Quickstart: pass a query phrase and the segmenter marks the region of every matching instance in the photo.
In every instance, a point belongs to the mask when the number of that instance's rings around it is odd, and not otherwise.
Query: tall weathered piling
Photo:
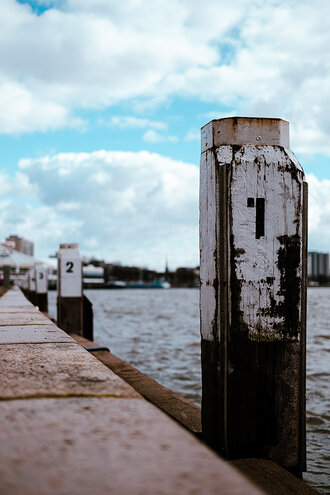
[[[60,249],[58,255],[58,277],[57,288],[58,292],[57,303],[57,322],[59,327],[70,333],[75,333],[79,335],[83,335],[83,301],[82,278],[82,263],[78,247],[78,244],[60,244]]]
[[[201,180],[200,187],[200,239],[202,370],[202,417],[203,435],[210,444],[228,458],[268,457],[298,475],[305,469],[305,362],[307,222],[307,186],[302,168],[289,148],[289,123],[279,119],[247,118],[227,118],[213,121],[202,128]]]
[[[39,308],[41,312],[48,312],[48,277],[47,268],[41,263],[36,263],[35,268],[36,292],[36,303]]]

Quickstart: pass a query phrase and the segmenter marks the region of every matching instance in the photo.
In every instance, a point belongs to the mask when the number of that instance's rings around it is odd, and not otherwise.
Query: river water
[[[93,302],[94,318],[94,341],[110,348],[112,352],[167,387],[199,405],[201,400],[200,345],[199,322],[199,291],[195,289],[171,289],[167,290],[151,289],[123,289],[119,290],[85,290],[85,295]],[[330,493],[330,352],[330,288],[309,288],[308,292],[307,373],[307,453],[308,471],[303,477],[322,493]],[[56,292],[49,292],[49,311],[52,317],[56,317],[55,309]]]

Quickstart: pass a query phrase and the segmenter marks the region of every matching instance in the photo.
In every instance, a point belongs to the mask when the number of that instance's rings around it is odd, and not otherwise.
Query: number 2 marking
[[[70,261],[66,262],[66,268],[67,266],[66,273],[73,273],[73,269],[74,263]]]

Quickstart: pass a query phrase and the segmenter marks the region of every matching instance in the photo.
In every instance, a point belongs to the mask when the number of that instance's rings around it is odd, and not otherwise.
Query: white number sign
[[[78,246],[77,244],[61,244],[58,256],[58,293],[60,297],[82,297],[82,264]]]
[[[40,264],[36,264],[35,269],[36,289],[37,294],[42,294],[47,293],[48,289],[48,278],[47,269],[44,265]]]

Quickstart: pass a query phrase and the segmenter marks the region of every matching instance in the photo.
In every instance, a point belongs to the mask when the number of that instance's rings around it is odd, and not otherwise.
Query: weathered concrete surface
[[[25,300],[24,302],[23,297],[25,296],[22,296],[22,298],[16,299],[11,297],[9,298],[7,297],[5,301],[3,301],[0,305],[5,306],[18,306],[22,307],[31,308],[36,307],[26,299]],[[3,298],[5,297],[7,293],[3,296]]]
[[[25,397],[60,396],[91,396],[95,395],[117,397],[140,397],[137,392],[77,344],[58,343],[56,344],[30,344],[4,345],[0,346],[0,373],[2,378],[0,384],[0,399],[9,399]]]
[[[48,325],[30,325],[0,326],[0,344],[31,343],[44,343],[65,342],[72,343],[72,339],[62,330],[55,325],[50,321]]]
[[[29,324],[28,312],[25,316],[25,325],[0,326],[0,371],[2,379],[0,385],[0,495],[34,495],[39,493],[62,495],[119,494],[171,494],[179,492],[183,494],[204,494],[257,495],[262,493],[237,472],[151,404],[145,400],[125,382],[54,325],[39,325]],[[4,308],[8,306],[30,308],[19,291],[12,292],[2,304]],[[2,313],[4,319],[10,317],[10,313]],[[52,338],[59,342],[52,343]]]
[[[68,495],[96,493],[100,495],[111,494],[191,494],[256,495],[262,493],[242,477],[232,468],[149,403],[138,399],[47,399],[4,402],[0,403],[0,415],[3,425],[0,429],[0,444],[7,447],[1,451],[0,475],[3,495],[33,495],[40,493]]]
[[[38,309],[34,306],[6,306],[0,304],[0,312],[1,316],[4,313],[13,314],[33,314],[38,313]],[[1,303],[1,298],[0,301]]]
[[[21,291],[14,288],[14,289],[7,291],[0,299],[0,306],[13,306],[30,307],[34,307],[25,297]]]
[[[91,353],[98,359],[128,383],[137,391],[160,409],[183,425],[188,429],[194,433],[198,433],[198,437],[202,439],[201,422],[201,412],[200,408],[186,400],[142,373],[132,366],[119,358],[110,352],[100,350]],[[315,495],[318,493],[305,482],[299,479],[272,461],[264,459],[243,459],[230,462],[230,463],[252,481],[258,487],[270,495],[287,495],[291,494],[308,495]],[[97,343],[90,341],[78,335],[70,334],[81,346],[88,347],[92,346],[97,347]]]
[[[133,366],[108,351],[96,351],[91,353],[100,361],[131,386],[144,397],[194,433],[201,434],[201,411],[199,407],[167,388],[141,372]],[[85,347],[94,346],[98,345],[94,342],[90,341],[78,335],[72,334],[72,337],[80,344]]]
[[[23,325],[48,325],[48,326],[52,324],[51,320],[38,311],[36,312],[31,311],[26,313],[10,313],[0,312],[0,326],[7,326],[16,325],[14,326]]]

